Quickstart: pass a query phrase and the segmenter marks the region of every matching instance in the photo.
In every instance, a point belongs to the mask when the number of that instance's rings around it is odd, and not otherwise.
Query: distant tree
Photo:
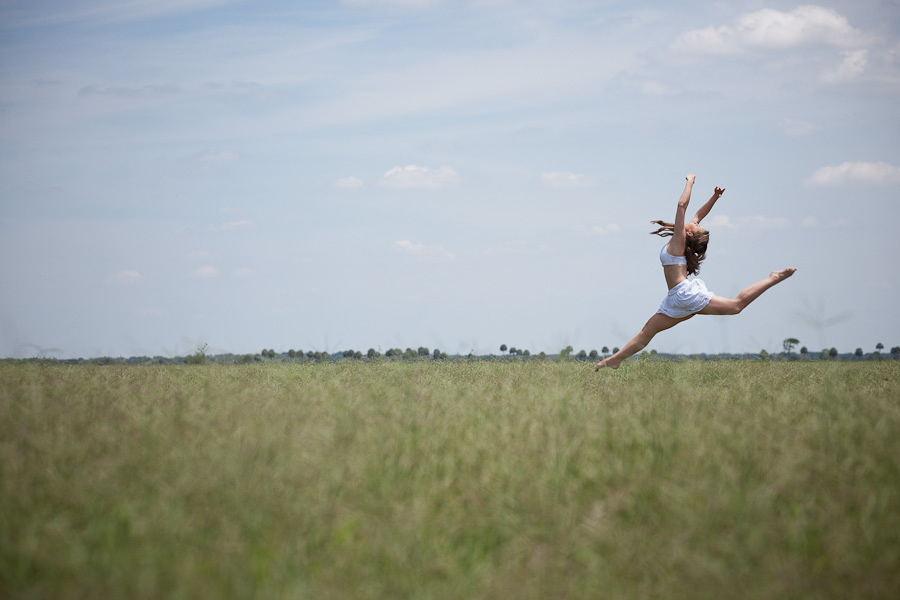
[[[892,347],[890,351],[892,355],[895,355],[900,354],[900,346],[894,346],[896,347]]]
[[[434,360],[439,360],[443,358],[441,351],[439,349],[435,348],[432,356]]]
[[[531,356],[530,355],[530,351],[526,349],[526,350],[523,351],[523,355],[527,357]]]
[[[198,347],[197,351],[193,354],[186,357],[184,362],[187,364],[191,364],[195,365],[206,364],[208,361],[207,353],[208,345],[204,343],[202,346]]]
[[[592,360],[594,360],[598,358],[598,354],[597,350],[593,349],[592,349],[589,354],[589,358]]]
[[[506,353],[507,349],[507,345],[505,344],[501,344],[500,348],[500,352],[502,353]]]
[[[762,349],[759,353],[760,359],[764,360],[768,359],[769,354],[768,353],[765,349]]]
[[[854,353],[854,355],[858,358],[862,357],[864,354],[862,349],[861,348],[857,348]]]
[[[547,357],[546,353],[542,351],[537,355],[538,360],[545,360]]]
[[[573,351],[573,347],[572,346],[568,346],[559,351],[559,357],[562,359],[568,359]]]
[[[884,345],[880,342],[876,344],[876,352],[879,352],[884,349]]]
[[[379,354],[374,348],[370,348],[367,352],[367,358],[372,359],[378,358]]]
[[[294,358],[295,360],[297,352],[293,349],[289,349],[287,355],[288,353],[288,357],[293,360]]]
[[[406,359],[411,359],[409,360],[415,359],[418,355],[416,351],[410,348],[407,348],[405,352],[403,354],[403,358]]]
[[[829,351],[828,353],[831,358],[833,359],[837,357],[838,353],[839,352],[835,349],[837,348],[832,347]]]
[[[613,354],[618,353],[620,349],[618,347],[614,347],[612,351]]]
[[[601,350],[601,352],[604,356],[609,354],[609,349],[607,346],[603,346]]]
[[[585,360],[587,359],[587,355],[586,351],[583,349],[577,353],[576,358],[576,359],[581,360]]]
[[[799,343],[798,339],[792,337],[790,338],[786,338],[783,342],[783,347],[789,358],[794,347]]]
[[[802,346],[800,350],[800,354],[803,355],[804,358],[806,358],[808,354],[808,350],[806,346]]]
[[[419,347],[417,351],[418,356],[423,357],[427,357],[430,353],[428,348],[426,347]]]

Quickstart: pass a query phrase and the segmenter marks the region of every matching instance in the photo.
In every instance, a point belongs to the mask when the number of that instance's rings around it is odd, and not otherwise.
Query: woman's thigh
[[[647,322],[643,329],[643,333],[648,334],[652,336],[660,332],[670,328],[681,322],[693,317],[695,315],[691,315],[681,318],[676,318],[670,317],[662,313],[655,313]]]
[[[715,315],[733,315],[740,312],[736,300],[714,295],[706,307],[696,314]]]

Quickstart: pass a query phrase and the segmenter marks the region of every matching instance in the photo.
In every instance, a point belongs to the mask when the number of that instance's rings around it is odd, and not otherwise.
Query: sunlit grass
[[[900,370],[896,363],[632,362],[616,372],[595,373],[584,362],[422,362],[176,367],[47,366],[9,363],[0,365],[0,596],[20,598],[298,597],[321,598],[782,598],[891,597],[900,587]]]

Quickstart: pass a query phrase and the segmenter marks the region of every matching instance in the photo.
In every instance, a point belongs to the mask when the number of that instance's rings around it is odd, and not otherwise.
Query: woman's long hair
[[[700,264],[705,258],[709,237],[708,231],[689,236],[685,236],[685,251],[684,255],[687,261],[687,273],[694,275],[698,274],[700,269]],[[668,237],[673,236],[675,227],[673,223],[658,220],[650,222],[661,226],[658,230],[649,233],[664,237]]]

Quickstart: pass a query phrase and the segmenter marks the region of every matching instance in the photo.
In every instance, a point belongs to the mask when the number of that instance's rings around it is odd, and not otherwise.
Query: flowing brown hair
[[[685,236],[685,250],[684,255],[687,261],[687,272],[694,275],[698,274],[700,269],[700,264],[705,258],[709,237],[708,230],[691,236]],[[661,226],[658,230],[649,233],[664,237],[668,237],[673,236],[675,227],[673,223],[658,220],[650,222]]]

